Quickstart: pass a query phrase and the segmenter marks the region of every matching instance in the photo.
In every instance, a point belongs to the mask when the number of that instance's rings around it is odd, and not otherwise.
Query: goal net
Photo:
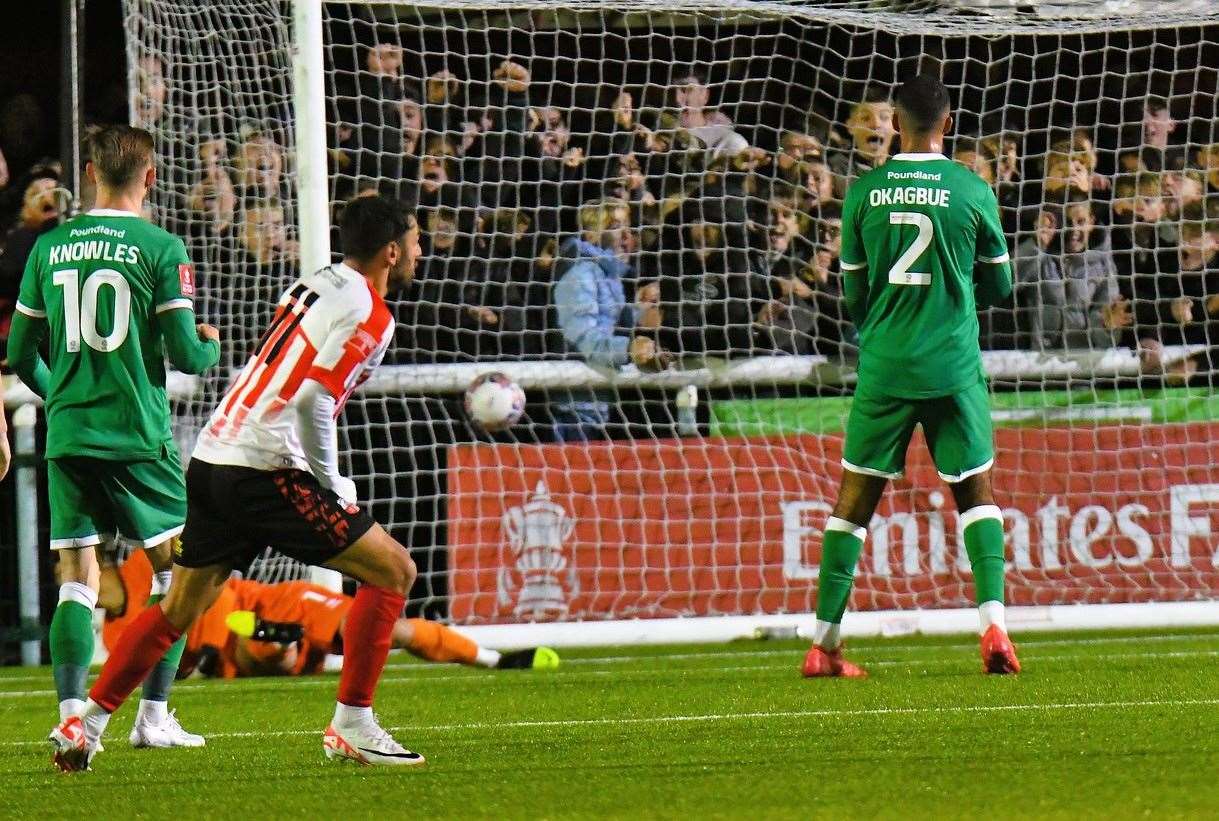
[[[889,100],[896,84],[922,70],[942,75],[953,96],[951,154],[995,187],[1018,281],[1011,301],[978,314],[998,446],[993,478],[1008,532],[1008,603],[1018,605],[1168,603],[1173,619],[1219,592],[1214,514],[1219,511],[1219,404],[1212,398],[1210,336],[1219,315],[1219,135],[1215,130],[1219,16],[1210,4],[938,2],[577,2],[322,3],[322,53],[294,41],[292,5],[274,0],[126,0],[132,121],[153,130],[160,158],[155,217],[186,240],[199,270],[199,313],[223,333],[224,362],[177,411],[184,429],[196,429],[256,341],[278,295],[302,268],[300,245],[333,228],[302,213],[337,213],[350,198],[374,191],[412,202],[423,228],[423,255],[413,284],[388,300],[399,325],[385,367],[349,401],[340,427],[345,462],[372,514],[412,550],[421,572],[410,606],[466,626],[587,621],[808,614],[814,605],[822,528],[834,498],[858,350],[841,298],[841,197],[854,178],[898,152]],[[954,507],[917,434],[905,469],[873,519],[851,602],[853,613],[882,613],[891,625],[972,605],[972,580]],[[527,417],[507,433],[485,434],[463,415],[460,392],[479,373],[503,370],[528,392]],[[294,88],[294,59],[324,72],[324,122],[296,121],[310,90]],[[321,162],[330,192],[320,210],[297,187]],[[256,574],[272,580],[299,575],[300,566],[268,554]],[[296,151],[298,133],[324,134],[325,154]],[[655,620],[631,628],[645,641]]]

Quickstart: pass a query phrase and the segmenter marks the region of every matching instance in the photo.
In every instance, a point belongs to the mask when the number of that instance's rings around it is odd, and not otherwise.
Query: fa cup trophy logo
[[[498,599],[501,609],[512,605],[514,617],[530,620],[561,619],[567,617],[569,597],[579,593],[578,580],[574,559],[565,555],[564,543],[571,535],[575,522],[563,508],[552,501],[545,483],[539,481],[533,494],[525,504],[507,509],[502,517],[502,529],[512,556],[503,555],[498,576]]]

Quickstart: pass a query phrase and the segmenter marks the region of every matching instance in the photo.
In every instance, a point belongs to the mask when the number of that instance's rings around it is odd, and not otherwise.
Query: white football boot
[[[175,711],[169,711],[158,724],[152,716],[142,715],[138,717],[131,731],[129,738],[131,745],[136,748],[163,748],[184,747],[195,748],[205,746],[206,741],[202,736],[185,731],[176,718]]]
[[[350,760],[365,765],[406,766],[417,766],[425,764],[424,756],[405,749],[371,717],[362,721],[340,726],[332,722],[327,728],[323,737],[323,751],[329,760]]]

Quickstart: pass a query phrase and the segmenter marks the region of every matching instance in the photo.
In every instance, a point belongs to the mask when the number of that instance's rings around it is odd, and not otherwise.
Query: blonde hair
[[[887,108],[892,111],[894,106],[891,100],[887,98],[868,98],[866,95],[865,98],[856,102],[851,106],[848,117],[848,122],[853,120],[864,111],[875,106],[882,106]]]
[[[624,199],[609,197],[589,201],[581,205],[579,212],[579,221],[582,232],[587,233],[602,233],[611,220],[613,213],[620,209],[629,209],[629,203]]]
[[[1089,173],[1094,173],[1097,165],[1097,156],[1094,143],[1090,135],[1083,129],[1077,129],[1073,134],[1070,141],[1071,150],[1073,154],[1082,156]]]
[[[1113,190],[1114,200],[1121,200],[1132,199],[1137,196],[1154,197],[1159,197],[1163,195],[1163,181],[1160,174],[1153,172],[1140,172],[1120,175],[1115,178]]]

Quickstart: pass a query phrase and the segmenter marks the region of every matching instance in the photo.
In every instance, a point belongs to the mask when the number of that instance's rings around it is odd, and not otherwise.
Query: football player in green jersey
[[[146,195],[155,181],[152,137],[148,132],[126,126],[110,126],[91,137],[86,174],[97,190],[96,208],[41,236],[27,259],[9,339],[10,363],[23,382],[45,400],[47,423],[46,452],[51,523],[51,548],[58,553],[61,588],[48,639],[62,719],[83,710],[87,672],[93,655],[92,613],[98,597],[99,569],[94,547],[113,534],[147,550],[155,571],[152,602],[167,593],[172,564],[171,543],[183,529],[186,510],[184,476],[170,428],[165,359],[182,372],[198,374],[218,363],[219,335],[214,327],[194,323],[194,272],[182,241],[140,217]],[[184,731],[165,705],[183,647],[178,643],[149,675],[131,741],[136,746],[201,746],[204,739]],[[38,354],[39,344],[48,337],[49,366]]]
[[[826,524],[819,580],[815,642],[804,660],[804,676],[864,677],[866,671],[842,657],[840,628],[868,525],[889,480],[901,476],[914,427],[920,424],[939,473],[952,489],[974,578],[981,623],[983,666],[988,673],[1019,673],[1019,664],[1004,625],[1004,541],[1002,513],[993,500],[990,477],[994,451],[988,394],[978,341],[977,303],[995,305],[1008,296],[1012,286],[1008,252],[994,192],[970,170],[943,155],[944,136],[952,126],[948,92],[937,77],[921,74],[902,85],[895,96],[895,113],[902,151],[852,184],[844,201],[841,261],[846,306],[859,332],[860,348],[857,385],[845,436],[842,480],[837,502]]]

